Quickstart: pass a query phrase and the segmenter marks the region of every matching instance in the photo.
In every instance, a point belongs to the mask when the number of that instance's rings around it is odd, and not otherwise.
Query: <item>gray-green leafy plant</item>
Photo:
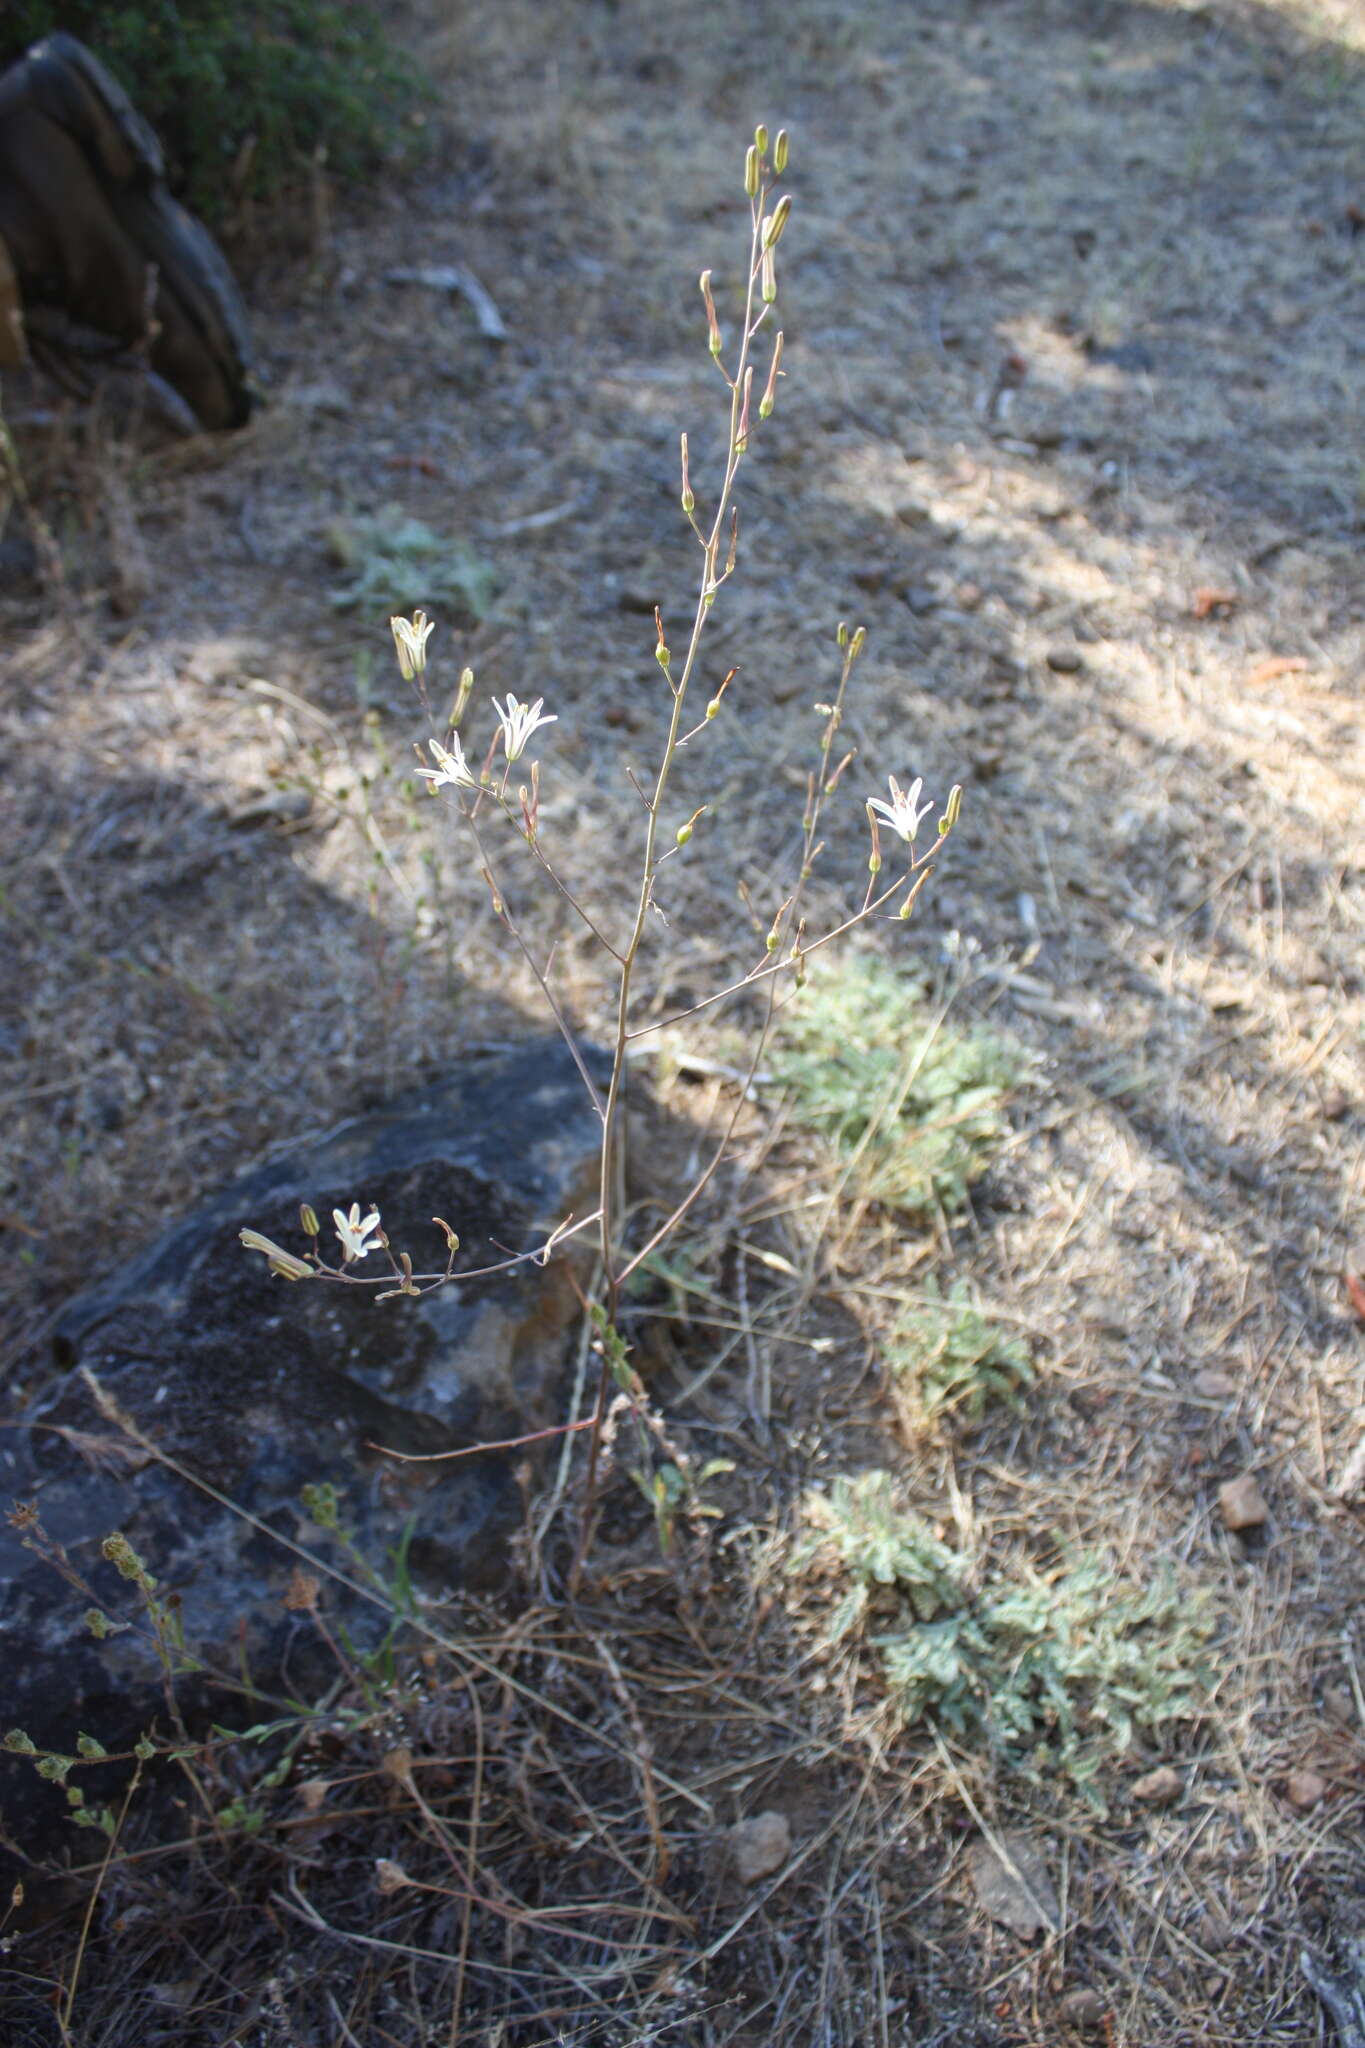
[[[976,1305],[970,1289],[964,1282],[955,1283],[945,1298],[931,1277],[918,1301],[906,1305],[897,1317],[884,1346],[885,1366],[895,1387],[908,1393],[927,1417],[952,1416],[978,1423],[989,1404],[998,1403],[1017,1411],[1036,1376],[1026,1343],[991,1324]]]
[[[850,1585],[828,1624],[827,1641],[846,1640],[860,1629],[875,1652],[894,1717],[903,1728],[929,1718],[963,1740],[979,1739],[1009,1765],[1036,1780],[1064,1777],[1099,1811],[1105,1807],[1098,1776],[1141,1735],[1158,1739],[1169,1724],[1196,1719],[1211,1682],[1207,1653],[1212,1629],[1207,1600],[1181,1587],[1171,1572],[1160,1572],[1143,1588],[1123,1578],[1105,1555],[1070,1551],[1048,1572],[1019,1565],[1010,1575],[943,1545],[914,1513],[898,1504],[890,1474],[872,1471],[807,1497],[806,1517],[811,1533],[793,1553],[793,1570],[807,1570],[820,1552],[837,1560]],[[887,1589],[901,1613],[887,1615]],[[877,1632],[865,1633],[875,1611]]]
[[[495,591],[495,571],[465,544],[447,538],[394,503],[375,512],[334,521],[328,529],[328,544],[345,577],[330,591],[331,602],[340,608],[379,612],[405,611],[420,605],[439,605],[466,622],[478,622],[487,612]]]
[[[917,983],[896,967],[871,957],[859,957],[806,991],[802,1000],[787,1007],[769,1064],[773,1074],[790,1089],[794,1122],[829,1137],[844,1160],[858,1162],[860,1189],[872,1199],[910,1215],[961,1209],[970,1186],[986,1168],[1006,1132],[1005,1105],[1021,1074],[1021,1060],[984,1029],[965,1029],[938,1017]]]

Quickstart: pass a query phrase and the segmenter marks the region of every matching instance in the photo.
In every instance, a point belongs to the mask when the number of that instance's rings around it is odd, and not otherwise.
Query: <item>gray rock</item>
[[[144,1622],[136,1590],[101,1555],[103,1539],[122,1531],[175,1606],[186,1646],[205,1666],[176,1685],[187,1718],[211,1703],[215,1718],[240,1726],[263,1715],[248,1702],[224,1706],[225,1691],[246,1672],[263,1694],[309,1700],[339,1672],[312,1616],[284,1599],[296,1559],[267,1532],[301,1542],[355,1578],[364,1572],[303,1510],[304,1487],[335,1487],[339,1520],[371,1567],[391,1582],[400,1549],[417,1599],[497,1580],[520,1509],[514,1453],[482,1452],[445,1465],[402,1465],[377,1451],[441,1452],[520,1435],[555,1422],[574,1294],[564,1259],[451,1285],[423,1299],[376,1303],[372,1290],[278,1279],[237,1241],[244,1224],[301,1253],[300,1201],[325,1218],[356,1200],[379,1208],[394,1247],[411,1252],[417,1273],[445,1268],[445,1239],[430,1219],[442,1215],[461,1237],[457,1273],[534,1246],[565,1216],[592,1210],[601,1125],[567,1050],[557,1040],[472,1059],[440,1086],[285,1149],[211,1197],[110,1278],[71,1304],[56,1331],[60,1378],[0,1440],[0,1501],[36,1503],[39,1529],[0,1525],[0,1724],[69,1754],[81,1730],[116,1750],[168,1715],[159,1666],[142,1625],[96,1641],[82,1617],[94,1605],[116,1622]],[[21,1841],[65,1804],[19,1757],[2,1758],[0,1792],[7,1831]],[[324,1575],[319,1596],[325,1622],[361,1656],[383,1638],[392,1616]],[[98,1414],[83,1367],[158,1449],[202,1486],[138,1449]]]

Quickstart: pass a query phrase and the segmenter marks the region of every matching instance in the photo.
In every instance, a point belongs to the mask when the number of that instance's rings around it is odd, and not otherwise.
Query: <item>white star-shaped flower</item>
[[[879,813],[898,836],[907,843],[913,843],[922,820],[933,807],[931,800],[918,807],[923,778],[915,778],[908,790],[902,791],[893,775],[889,780],[891,795],[890,801],[882,799],[868,799],[869,812]]]
[[[443,785],[476,789],[480,786],[477,775],[470,768],[458,735],[452,733],[448,748],[434,738],[427,740],[428,748],[436,764],[436,768],[420,767],[415,771],[418,776],[427,779],[434,789]]]
[[[362,1223],[359,1202],[352,1202],[348,1215],[339,1209],[333,1210],[333,1220],[343,1251],[346,1264],[362,1258],[377,1247],[369,1241],[373,1235],[381,1230],[381,1220],[378,1210],[372,1210]]]
[[[426,669],[426,643],[433,629],[433,623],[420,608],[410,620],[401,616],[394,616],[390,619],[400,670],[404,680],[410,681]]]
[[[538,698],[531,704],[522,703],[509,690],[505,709],[493,698],[493,707],[499,718],[507,761],[512,764],[519,758],[529,740],[537,729],[557,719],[557,714],[542,714],[543,698]]]

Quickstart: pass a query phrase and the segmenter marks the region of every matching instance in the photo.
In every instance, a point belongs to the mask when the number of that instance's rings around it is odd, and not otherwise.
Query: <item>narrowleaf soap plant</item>
[[[774,413],[783,376],[783,334],[776,326],[779,250],[793,207],[779,187],[788,163],[788,135],[757,128],[743,174],[751,221],[742,307],[729,351],[708,269],[700,278],[708,351],[723,389],[725,459],[710,491],[693,475],[687,432],[680,434],[680,511],[698,551],[697,590],[689,626],[675,648],[656,607],[654,657],[668,712],[666,735],[651,778],[632,781],[643,811],[634,880],[622,896],[590,901],[541,830],[541,762],[528,752],[537,741],[550,747],[558,714],[540,698],[492,700],[492,723],[468,722],[475,676],[464,668],[444,728],[432,732],[415,772],[468,836],[498,921],[529,967],[577,1065],[602,1125],[596,1209],[564,1221],[549,1237],[461,1280],[550,1257],[568,1237],[594,1232],[601,1289],[591,1308],[600,1373],[591,1414],[576,1565],[590,1540],[600,1458],[609,1414],[623,1408],[642,1418],[644,1396],[618,1325],[623,1289],[678,1228],[724,1159],[745,1090],[708,1158],[662,1220],[634,1237],[621,1192],[627,1057],[647,1037],[740,995],[759,1002],[747,1073],[757,1073],[779,1001],[802,983],[810,957],[874,919],[908,919],[938,848],[957,820],[961,790],[953,788],[927,845],[919,844],[932,804],[918,780],[867,796],[868,878],[863,898],[825,929],[812,930],[805,899],[822,847],[827,806],[854,759],[839,746],[847,693],[866,630],[838,626],[839,665],[808,780],[794,870],[784,877],[762,876],[750,886],[762,936],[747,971],[673,1014],[662,1014],[643,978],[642,947],[666,863],[688,860],[705,803],[676,823],[671,815],[671,783],[685,748],[724,748],[734,669],[714,684],[703,681],[703,655],[713,611],[736,570],[739,552],[738,478]],[[303,1250],[289,1250],[248,1227],[240,1238],[283,1279],[375,1289],[380,1299],[420,1296],[451,1281],[460,1241],[441,1218],[449,1252],[444,1270],[418,1273],[363,1197],[331,1216],[340,1258],[311,1207],[302,1209]],[[518,850],[569,907],[606,959],[614,990],[609,1076],[604,1086],[591,1073],[555,989],[552,963],[513,908],[502,878],[509,850]],[[432,718],[427,676],[432,621],[420,612],[391,620],[398,665]]]

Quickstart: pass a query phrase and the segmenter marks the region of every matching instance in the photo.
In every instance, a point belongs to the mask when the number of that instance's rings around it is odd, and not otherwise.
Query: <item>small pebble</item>
[[[1079,1987],[1065,1995],[1060,2002],[1060,2013],[1065,2023],[1081,2030],[1097,2029],[1102,2026],[1107,2008],[1099,1993],[1091,1987]]]
[[[1232,1531],[1241,1531],[1258,1528],[1267,1520],[1269,1511],[1254,1474],[1244,1473],[1220,1486],[1218,1496],[1220,1509],[1225,1527]]]
[[[1327,1783],[1318,1772],[1308,1768],[1302,1768],[1289,1773],[1286,1783],[1286,1793],[1291,1804],[1300,1811],[1308,1811],[1320,1804],[1327,1791]]]
[[[1167,1765],[1158,1767],[1138,1778],[1131,1787],[1132,1797],[1144,1804],[1154,1807],[1170,1806],[1183,1792],[1183,1778],[1173,1767]]]
[[[1045,658],[1049,669],[1060,674],[1074,674],[1080,671],[1084,665],[1083,657],[1077,649],[1066,646],[1055,646],[1047,650]]]
[[[785,1814],[767,1810],[755,1817],[739,1821],[728,1832],[728,1840],[736,1872],[743,1883],[752,1884],[782,1868],[790,1858],[792,1846],[790,1826]]]
[[[1195,1374],[1193,1384],[1194,1391],[1205,1398],[1218,1399],[1230,1397],[1238,1391],[1238,1381],[1230,1374],[1215,1368],[1206,1368]]]

